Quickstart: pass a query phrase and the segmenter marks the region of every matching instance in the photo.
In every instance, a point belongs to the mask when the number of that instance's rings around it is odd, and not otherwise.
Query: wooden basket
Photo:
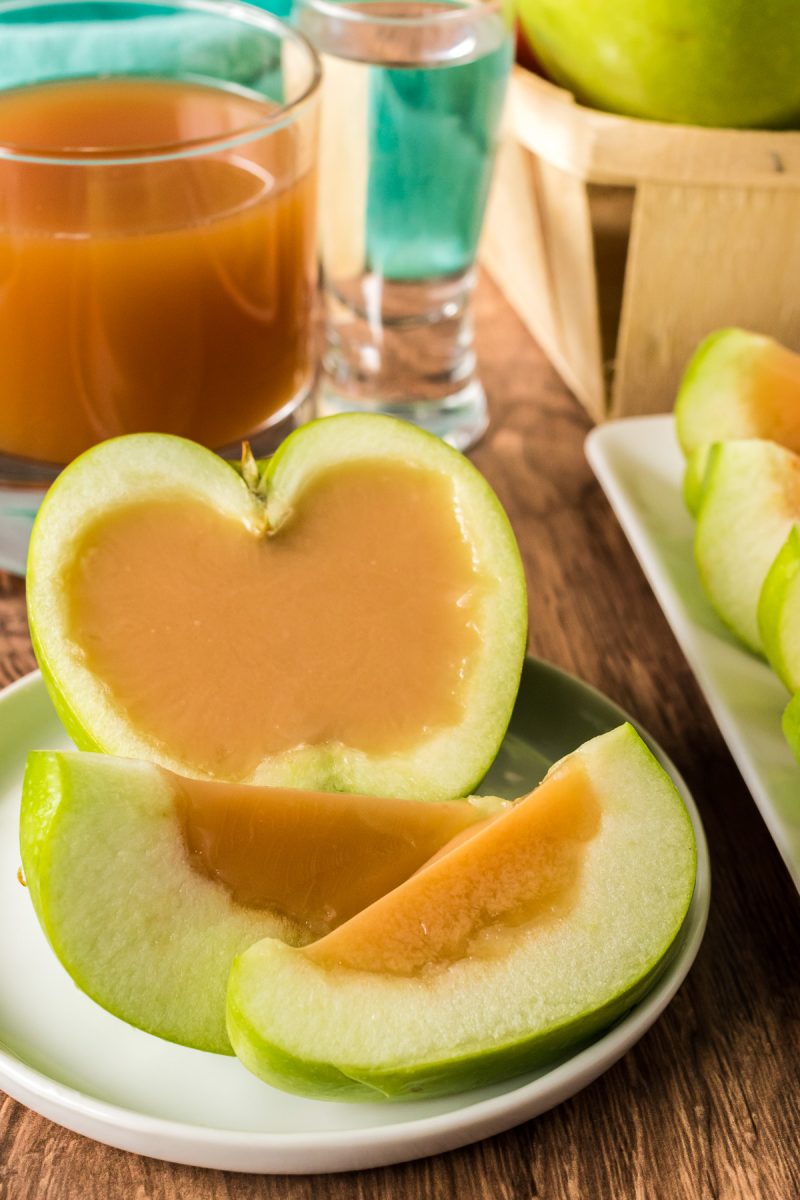
[[[569,92],[519,67],[513,74],[507,133],[500,151],[480,257],[567,383],[595,419],[670,410],[683,367],[699,341],[711,330],[733,324],[770,334],[800,351],[800,132],[718,130],[664,124],[620,117],[580,106]]]

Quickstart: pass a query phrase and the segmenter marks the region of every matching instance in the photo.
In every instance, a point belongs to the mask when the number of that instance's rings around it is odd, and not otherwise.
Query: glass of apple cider
[[[0,480],[44,478],[99,440],[128,432],[158,430],[186,436],[223,451],[246,436],[264,450],[302,416],[314,382],[313,309],[316,279],[315,180],[319,61],[304,38],[264,11],[242,4],[184,0],[102,0],[89,4],[68,0],[5,0],[0,7]]]

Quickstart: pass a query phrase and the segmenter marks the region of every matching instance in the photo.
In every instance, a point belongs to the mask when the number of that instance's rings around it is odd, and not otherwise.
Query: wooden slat
[[[518,138],[528,149],[581,179],[626,185],[647,181],[782,187],[797,186],[800,181],[800,132],[721,130],[660,123],[619,116],[577,105],[569,91],[517,66],[512,79],[512,118]]]
[[[604,419],[606,406],[597,305],[597,286],[593,259],[590,211],[583,183],[537,160],[514,139],[506,136],[500,148],[481,246],[480,258],[557,369],[596,421]]]
[[[579,106],[569,92],[517,66],[513,73],[508,125],[518,144],[503,153],[509,166],[498,172],[482,260],[593,419],[671,410],[683,366],[701,339],[714,328],[737,323],[798,347],[800,324],[797,281],[800,261],[800,132],[713,130],[633,120]],[[624,222],[636,195],[627,261],[625,228],[608,226],[609,206],[592,201],[598,189],[616,191],[618,212]],[[537,230],[536,246],[526,231]]]
[[[800,344],[800,189],[735,188],[644,182],[637,189],[628,261],[611,412],[615,416],[670,410],[683,368],[700,340],[714,329],[734,324],[772,335],[797,350]]]
[[[596,417],[604,411],[604,387],[598,299],[598,281],[596,276],[591,215],[585,183],[541,158],[532,158],[531,167],[538,179],[538,193],[551,276],[561,355],[569,367],[572,386],[590,413]]]

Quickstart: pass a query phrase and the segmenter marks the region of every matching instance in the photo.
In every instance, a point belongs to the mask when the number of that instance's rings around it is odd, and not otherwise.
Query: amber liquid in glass
[[[314,178],[310,168],[298,175],[295,126],[291,124],[228,149],[163,160],[163,148],[260,127],[270,110],[264,99],[203,84],[143,78],[97,78],[43,84],[0,93],[0,147],[34,147],[64,156],[79,148],[81,163],[25,162],[0,154],[0,452],[62,464],[97,441],[127,432],[156,430],[177,433],[218,449],[265,425],[309,388],[312,379],[311,314],[315,279]],[[98,147],[95,164],[87,166],[85,149]],[[147,162],[146,147],[158,147]]]

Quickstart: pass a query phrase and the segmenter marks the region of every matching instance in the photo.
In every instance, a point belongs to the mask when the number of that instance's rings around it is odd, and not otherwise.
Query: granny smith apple
[[[266,464],[247,460],[239,472],[203,447],[169,435],[130,435],[93,447],[63,472],[42,504],[31,538],[28,572],[29,619],[35,652],[54,702],[78,748],[148,759],[186,775],[442,801],[472,791],[496,756],[513,708],[527,640],[527,608],[522,563],[510,523],[487,482],[463,455],[407,423],[382,416],[344,415],[311,423],[295,432]]]
[[[20,837],[25,878],[39,921],[60,961],[82,990],[117,1017],[163,1038],[204,1050],[232,1053],[225,1028],[225,994],[229,967],[237,954],[267,935],[297,946],[320,936],[406,879],[445,844],[507,806],[492,799],[425,804],[402,800],[252,787],[183,779],[155,765],[94,754],[37,752],[29,755],[22,799]]]
[[[682,379],[675,404],[676,433],[688,463],[684,483],[684,497],[691,512],[696,513],[699,507],[709,448],[713,443],[733,439],[763,438],[777,442],[796,453],[800,452],[800,357],[770,337],[735,328],[718,330],[704,339],[691,358]]]
[[[407,882],[310,947],[294,948],[272,938],[255,944],[235,961],[228,986],[228,1029],[234,1049],[245,1066],[272,1085],[312,1097],[342,1100],[408,1099],[445,1094],[490,1083],[536,1068],[612,1023],[646,992],[682,926],[694,889],[696,850],[691,822],[675,787],[630,725],[625,725],[588,743],[553,768],[538,789],[430,863]]]
[[[784,711],[782,724],[785,737],[796,759],[800,764],[800,693],[796,693]]]
[[[760,594],[758,610],[758,624],[766,656],[773,669],[791,692],[800,692],[800,527],[794,525],[777,555],[766,577]]]
[[[800,118],[800,79],[796,67],[800,52],[800,9],[794,0],[771,0],[763,4],[715,0],[531,0],[520,0],[519,13],[524,33],[538,59],[553,78],[574,92],[580,101],[602,109],[652,120],[720,127],[792,127]]]
[[[702,501],[703,488],[705,481],[709,452],[713,442],[694,451],[687,460],[683,481],[682,491],[684,502],[691,515],[696,516]]]
[[[768,572],[794,524],[800,520],[800,457],[773,442],[747,439],[714,444],[710,452],[695,534],[695,556],[701,581],[711,604],[730,629],[751,649],[762,654],[764,647],[758,619],[759,598]]]

